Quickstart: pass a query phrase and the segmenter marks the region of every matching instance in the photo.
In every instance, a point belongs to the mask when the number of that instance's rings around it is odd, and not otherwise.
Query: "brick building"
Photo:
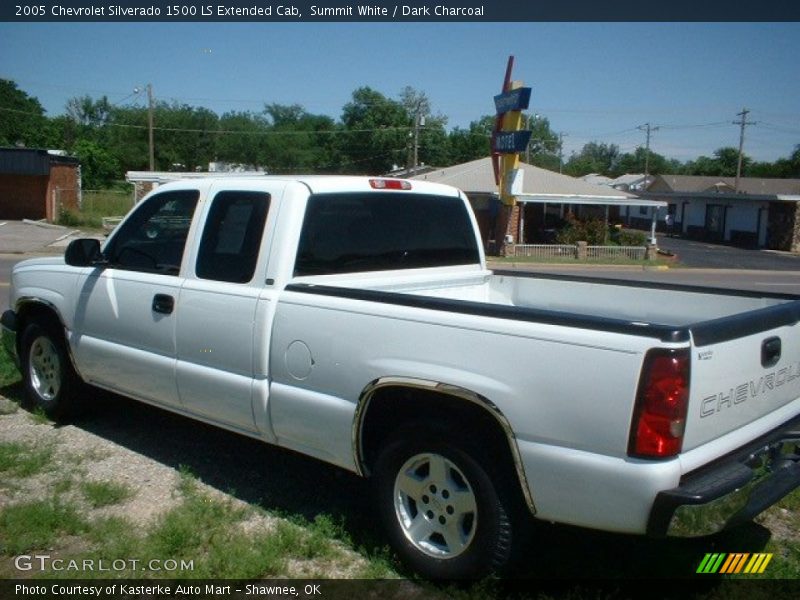
[[[47,150],[22,148],[0,148],[0,219],[20,220],[25,219],[55,221],[60,207],[77,210],[80,204],[80,165],[78,159]]]

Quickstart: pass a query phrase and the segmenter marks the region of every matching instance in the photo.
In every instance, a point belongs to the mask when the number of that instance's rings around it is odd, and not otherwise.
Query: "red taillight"
[[[403,190],[409,190],[413,188],[410,182],[406,180],[396,179],[370,179],[369,182],[373,189]]]
[[[690,357],[688,349],[674,351],[657,349],[649,351],[645,358],[634,411],[628,451],[631,456],[647,458],[665,458],[677,455],[681,450],[685,428],[689,393]]]

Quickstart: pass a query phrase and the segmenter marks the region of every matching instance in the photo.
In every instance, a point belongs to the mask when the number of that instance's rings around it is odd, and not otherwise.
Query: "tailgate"
[[[717,335],[709,335],[710,328],[707,323],[699,326],[697,331],[692,328],[694,342],[691,367],[690,402],[683,448],[687,451],[756,421],[800,397],[800,327],[797,323],[797,303],[793,302],[779,310],[783,318],[776,318],[775,311],[755,311],[744,319],[740,316],[737,323],[728,323],[726,331],[724,319],[715,324]],[[745,320],[749,326],[740,327]]]

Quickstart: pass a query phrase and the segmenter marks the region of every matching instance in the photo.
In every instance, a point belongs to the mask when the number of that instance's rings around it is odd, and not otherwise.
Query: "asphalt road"
[[[530,272],[553,273],[601,278],[651,282],[669,284],[750,290],[762,292],[800,295],[800,271],[776,270],[695,269],[689,268],[649,269],[638,267],[623,267],[543,265],[517,266],[517,269]],[[494,264],[495,268],[506,269],[506,265]]]
[[[658,245],[660,249],[670,251],[677,255],[678,259],[683,266],[695,268],[779,271],[800,270],[800,256],[787,253],[762,250],[752,250],[689,240],[659,236]]]

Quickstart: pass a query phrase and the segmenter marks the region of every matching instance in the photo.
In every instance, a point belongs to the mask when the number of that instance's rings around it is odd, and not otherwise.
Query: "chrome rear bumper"
[[[774,504],[800,486],[800,417],[798,417],[753,444],[682,479],[679,487],[659,493],[652,509],[647,533],[654,536],[700,537],[711,534],[749,520]]]

